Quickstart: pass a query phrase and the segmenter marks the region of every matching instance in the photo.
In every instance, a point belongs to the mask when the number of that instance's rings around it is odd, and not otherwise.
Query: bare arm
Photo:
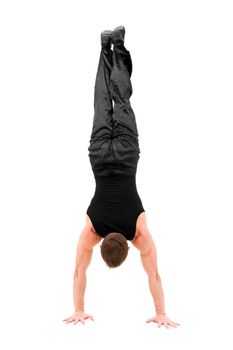
[[[73,295],[75,312],[80,311],[84,311],[84,297],[86,286],[86,271],[90,263],[92,256],[94,244],[95,245],[102,239],[95,234],[94,234],[90,226],[86,225],[82,231],[77,245],[75,269],[73,277]]]
[[[141,225],[141,233],[133,243],[136,248],[140,250],[140,255],[143,267],[148,276],[148,282],[151,294],[153,298],[154,303],[156,312],[156,314],[165,315],[165,307],[164,294],[161,282],[161,279],[158,271],[157,258],[156,247],[152,237],[146,225]]]

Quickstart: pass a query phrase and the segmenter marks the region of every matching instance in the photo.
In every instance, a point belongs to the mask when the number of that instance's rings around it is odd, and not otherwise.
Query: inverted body
[[[89,157],[96,183],[96,187],[94,195],[87,209],[86,213],[89,217],[97,234],[103,238],[111,232],[117,232],[122,234],[127,240],[131,240],[135,237],[137,220],[140,214],[145,211],[140,197],[137,190],[136,181],[136,175],[138,163],[140,156],[139,137],[135,115],[130,102],[130,98],[133,91],[130,77],[132,72],[132,61],[130,53],[123,44],[119,46],[115,45],[113,51],[102,48],[100,54],[94,89],[94,113],[93,124],[89,147],[88,146]]]

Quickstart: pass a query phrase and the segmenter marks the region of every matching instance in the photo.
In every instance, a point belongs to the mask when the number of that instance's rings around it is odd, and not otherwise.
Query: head
[[[104,238],[100,247],[101,249],[101,255],[103,259],[110,268],[114,268],[120,266],[126,258],[128,254],[128,250],[129,248],[127,243],[127,239],[121,234],[119,233],[114,232],[110,233]]]

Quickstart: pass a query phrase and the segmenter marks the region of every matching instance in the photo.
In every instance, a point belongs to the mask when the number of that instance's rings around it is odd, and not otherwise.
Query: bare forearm
[[[149,274],[148,277],[148,281],[151,294],[153,298],[154,303],[156,312],[158,314],[165,314],[165,307],[164,294],[161,282],[161,279],[159,275],[153,274]]]
[[[84,297],[86,286],[86,272],[76,272],[74,273],[73,282],[73,293],[74,305],[75,311],[84,311]]]

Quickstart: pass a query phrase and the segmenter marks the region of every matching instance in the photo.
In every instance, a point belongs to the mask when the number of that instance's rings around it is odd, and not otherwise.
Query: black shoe
[[[105,31],[101,32],[101,44],[102,48],[110,50],[111,48],[112,40],[111,35],[112,31],[110,30],[103,30]]]
[[[115,45],[120,45],[124,44],[125,32],[125,27],[123,26],[119,26],[117,27],[113,30],[111,34],[112,42]]]

